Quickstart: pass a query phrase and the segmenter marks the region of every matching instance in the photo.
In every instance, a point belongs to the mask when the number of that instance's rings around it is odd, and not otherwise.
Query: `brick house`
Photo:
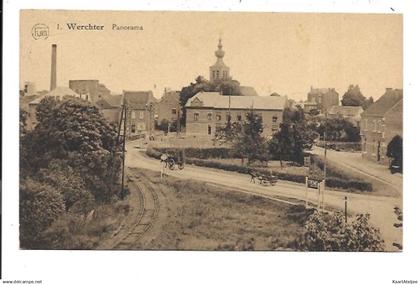
[[[176,123],[178,119],[181,115],[180,104],[180,92],[178,91],[165,91],[161,99],[157,102],[156,111],[157,116],[157,120],[159,124],[164,120],[166,120],[170,122],[171,123]]]
[[[157,101],[154,97],[152,91],[123,91],[123,97],[125,101],[127,108],[127,135],[129,138],[138,136],[138,135],[147,133],[150,135],[153,133],[156,107],[156,103]]]
[[[325,113],[333,106],[338,106],[339,104],[339,95],[335,88],[313,88],[312,85],[309,94],[308,92],[307,98],[307,102],[314,104],[314,102],[317,106],[319,111],[323,113]]]
[[[99,99],[95,104],[95,105],[101,112],[107,120],[108,122],[113,123],[118,125],[120,119],[122,100],[122,95],[110,95],[106,97]]]
[[[403,89],[397,89],[387,88],[385,94],[370,106],[366,111],[361,114],[362,119],[361,124],[362,150],[362,157],[368,160],[374,161],[386,165],[390,164],[387,155],[386,157],[387,146],[394,136],[398,135],[403,137]]]
[[[328,118],[343,118],[349,121],[355,126],[360,127],[361,115],[363,112],[363,108],[360,106],[332,106],[328,111]]]
[[[186,132],[187,136],[195,136],[213,138],[216,132],[225,126],[230,115],[232,123],[246,120],[246,115],[251,109],[262,118],[264,136],[270,136],[279,129],[279,124],[282,122],[284,109],[287,103],[285,97],[269,96],[260,97],[254,96],[223,96],[216,92],[200,92],[187,101],[186,106]]]

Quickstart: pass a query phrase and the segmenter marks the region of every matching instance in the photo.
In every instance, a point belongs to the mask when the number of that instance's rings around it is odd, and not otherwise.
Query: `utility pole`
[[[180,107],[178,102],[177,109],[177,137],[179,136],[180,132]]]
[[[345,196],[345,206],[344,210],[345,218],[345,223],[347,223],[347,196]]]
[[[322,192],[322,210],[324,211],[325,208],[324,203],[324,197],[326,184],[327,172],[327,142],[326,144],[327,136],[326,124],[325,123],[324,132],[324,169],[323,167],[324,180]],[[327,120],[327,112],[325,116]]]
[[[125,150],[126,131],[127,113],[127,108],[124,100],[123,110],[124,114],[123,125],[124,123],[123,130],[123,139],[122,144],[123,142],[122,153],[122,169],[121,186],[121,190],[120,194],[121,198],[123,198],[124,186],[125,176],[124,178],[125,172],[125,154],[126,148]]]

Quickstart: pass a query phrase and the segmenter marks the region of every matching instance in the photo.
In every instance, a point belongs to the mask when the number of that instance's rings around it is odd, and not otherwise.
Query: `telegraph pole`
[[[326,184],[327,172],[327,142],[326,144],[327,136],[326,124],[325,123],[324,132],[324,169],[323,167],[324,180],[322,192],[322,210],[324,211],[325,208],[324,203],[324,196]],[[327,120],[327,112],[325,116]]]
[[[123,125],[124,123],[123,130],[123,136],[122,159],[122,169],[121,186],[121,190],[120,194],[121,198],[123,198],[124,186],[125,176],[124,178],[125,170],[125,149],[126,131],[127,113],[127,108],[124,100],[123,110],[124,114]]]

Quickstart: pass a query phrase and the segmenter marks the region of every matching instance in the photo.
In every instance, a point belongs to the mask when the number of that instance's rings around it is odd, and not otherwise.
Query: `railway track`
[[[148,232],[152,228],[155,221],[158,216],[160,208],[159,198],[155,189],[155,186],[146,175],[140,174],[134,174],[128,173],[128,179],[129,181],[139,193],[139,203],[140,209],[136,217],[137,221],[111,249],[123,250],[137,248],[144,234]]]

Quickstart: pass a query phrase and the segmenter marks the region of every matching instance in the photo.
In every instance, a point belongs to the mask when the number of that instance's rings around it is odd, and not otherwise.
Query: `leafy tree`
[[[371,96],[368,100],[362,93],[358,85],[350,85],[347,90],[343,96],[341,101],[343,106],[361,106],[364,110],[368,108],[373,102],[373,98]]]
[[[350,223],[346,223],[343,213],[335,213],[331,215],[317,212],[314,212],[305,223],[304,228],[304,233],[297,239],[296,244],[297,248],[301,250],[316,251],[384,251],[384,242],[381,238],[379,229],[372,227],[369,223],[370,214],[358,214],[355,219]]]
[[[21,247],[26,248],[36,248],[38,244],[37,241],[40,234],[45,229],[65,211],[65,207],[62,195],[55,189],[49,185],[48,185],[29,178],[22,181],[20,187],[20,202],[19,206],[20,230],[20,235]]]
[[[328,118],[321,121],[317,129],[318,134],[324,139],[325,130],[327,135],[327,140],[332,141],[355,142],[360,141],[360,128],[355,126],[350,122],[343,118]]]
[[[268,146],[262,134],[263,130],[262,119],[252,110],[246,114],[246,119],[243,124],[239,133],[235,138],[233,142],[234,155],[238,156],[242,158],[247,158],[249,164],[257,160],[264,161],[268,161]]]
[[[77,98],[69,98],[59,102],[46,97],[37,108],[37,115],[38,123],[34,130],[26,135],[21,141],[22,145],[26,150],[21,158],[23,171],[33,175],[37,173],[43,168],[48,168],[49,163],[53,160],[65,160],[69,166],[79,173],[87,187],[97,200],[108,200],[112,194],[113,186],[119,176],[114,174],[120,170],[120,157],[112,154],[117,150],[116,139],[117,133],[108,123],[98,110],[88,102]]]
[[[402,172],[403,160],[403,141],[401,136],[397,135],[392,139],[387,146],[387,150],[386,154],[391,160],[391,166],[393,165],[398,167],[400,168]]]
[[[308,149],[312,148],[316,134],[308,125],[308,123],[305,119],[304,113],[302,108],[299,107],[295,110],[286,108],[283,114],[283,123],[280,124],[280,129],[273,136],[269,143],[269,149],[272,156],[279,159],[281,167],[284,160],[297,162],[298,163],[303,163],[304,149]]]
[[[48,184],[59,191],[63,197],[64,203],[67,211],[71,207],[77,202],[84,200],[93,200],[90,192],[86,190],[84,182],[81,177],[79,173],[69,166],[65,161],[61,160],[52,160],[47,169],[40,169],[40,181],[44,183]]]

